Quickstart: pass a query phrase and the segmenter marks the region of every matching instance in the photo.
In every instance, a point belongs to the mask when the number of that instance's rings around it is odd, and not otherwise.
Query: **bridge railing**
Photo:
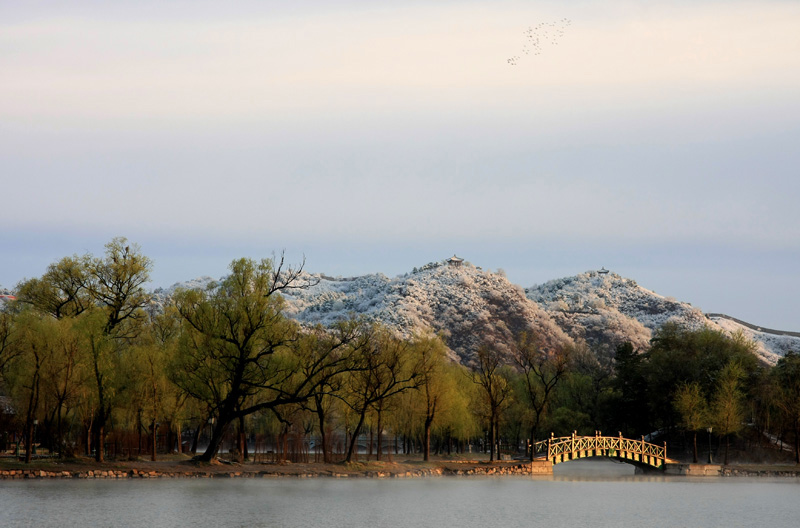
[[[539,455],[549,459],[564,454],[569,454],[582,451],[600,450],[631,453],[666,460],[666,444],[661,446],[647,442],[643,438],[639,440],[628,439],[621,436],[614,437],[597,435],[593,436],[578,436],[574,434],[569,437],[552,437],[535,443],[533,447],[534,451],[534,456]]]

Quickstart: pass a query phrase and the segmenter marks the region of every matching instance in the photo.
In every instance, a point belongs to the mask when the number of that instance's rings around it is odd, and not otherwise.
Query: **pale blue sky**
[[[307,258],[307,269],[345,276],[379,271],[391,276],[456,253],[485,268],[504,268],[512,281],[526,286],[604,266],[662,294],[763,325],[797,330],[800,292],[800,177],[800,4],[786,1],[540,2],[502,0],[462,2],[236,2],[58,2],[0,4],[0,245],[0,285],[11,287],[24,277],[41,275],[48,263],[71,253],[101,253],[104,242],[125,235],[154,259],[153,287],[204,275],[221,276],[232,258],[265,256],[285,248],[290,259]],[[558,44],[543,43],[540,56],[523,55],[527,27],[571,19]],[[516,67],[506,60],[520,54]]]

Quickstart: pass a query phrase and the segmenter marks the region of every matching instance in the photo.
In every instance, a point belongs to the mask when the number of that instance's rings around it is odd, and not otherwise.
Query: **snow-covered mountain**
[[[430,263],[410,273],[390,279],[381,273],[350,278],[330,277],[323,274],[304,273],[300,280],[314,285],[307,288],[283,290],[282,294],[286,301],[286,314],[305,325],[326,325],[355,316],[382,323],[406,337],[431,333],[443,335],[454,359],[468,364],[480,346],[485,340],[502,349],[508,346],[520,331],[531,330],[538,336],[542,347],[558,347],[573,342],[543,309],[526,298],[522,288],[513,284],[504,276],[466,264],[457,267],[441,263]],[[165,302],[176,288],[204,288],[214,279],[204,277],[155,291],[159,303]]]
[[[706,326],[729,333],[740,332],[756,343],[756,353],[765,362],[773,364],[790,350],[800,351],[800,335],[777,335],[751,328],[745,323],[725,317],[709,317],[689,303],[680,302],[670,297],[664,297],[638,285],[635,281],[605,270],[585,272],[576,276],[553,280],[526,290],[528,298],[541,305],[568,334],[575,339],[584,339],[597,353],[610,353],[620,342],[629,341],[638,349],[646,348],[654,331],[669,321],[691,329],[697,329]]]
[[[309,273],[302,277],[315,285],[305,289],[292,289],[284,292],[287,314],[302,323],[327,325],[341,319],[358,316],[383,323],[405,336],[434,332],[443,335],[454,359],[469,364],[481,343],[488,341],[501,349],[508,346],[520,330],[531,330],[538,334],[542,347],[554,347],[572,343],[584,343],[599,356],[610,356],[618,344],[629,340],[636,349],[645,350],[655,330],[669,321],[694,329],[707,325],[730,333],[741,332],[757,344],[757,354],[770,365],[791,350],[800,352],[800,334],[759,328],[721,314],[704,315],[699,309],[639,286],[635,281],[605,270],[586,272],[575,276],[558,279],[525,289],[513,284],[501,273],[493,273],[466,263],[452,265],[444,261],[431,263],[394,278],[379,274],[345,278]],[[164,304],[176,288],[204,288],[215,280],[210,277],[200,278],[155,290],[156,304]],[[0,290],[8,296],[13,292]]]
[[[761,328],[723,314],[709,314],[709,319],[729,333],[740,332],[746,337],[757,344],[757,353],[768,363],[773,364],[781,357],[792,351],[800,353],[800,333]]]
[[[400,334],[407,336],[429,332],[443,335],[448,346],[462,362],[470,362],[482,342],[490,341],[494,347],[506,348],[520,331],[533,330],[539,337],[541,346],[554,347],[567,344],[572,341],[538,305],[528,300],[520,287],[509,282],[505,276],[487,271],[467,264],[456,266],[433,263],[405,275],[390,279],[380,274],[345,279],[313,275],[318,284],[303,290],[292,290],[285,293],[289,314],[303,323],[325,324],[354,315],[359,315],[397,329]]]
[[[602,270],[583,273],[576,276],[553,280],[526,290],[527,297],[542,306],[570,336],[576,339],[583,339],[594,349],[610,355],[619,343],[630,341],[636,349],[646,349],[654,331],[668,321],[673,321],[692,329],[700,328],[708,322],[702,312],[688,304],[660,296],[640,286],[633,280]]]

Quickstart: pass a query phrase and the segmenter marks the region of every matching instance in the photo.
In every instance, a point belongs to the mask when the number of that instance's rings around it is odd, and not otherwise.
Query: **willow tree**
[[[321,380],[313,394],[304,407],[315,415],[320,438],[320,446],[325,464],[331,460],[331,446],[328,432],[331,415],[335,413],[336,405],[342,394],[345,377],[337,375],[344,372],[346,365],[332,363],[324,367],[328,372],[320,376]],[[334,346],[341,337],[349,335],[357,338],[350,343],[346,352],[351,360],[355,360],[355,351],[364,346],[368,337],[364,323],[355,319],[351,319],[346,321],[342,321],[327,329],[317,326],[307,332],[304,339],[299,342],[301,357],[313,357],[317,355],[323,355]],[[315,368],[313,362],[305,361],[300,363],[304,370],[303,374],[308,376],[313,374],[310,370]],[[351,362],[350,367],[354,368],[355,364]]]
[[[720,372],[716,389],[710,404],[710,417],[716,431],[726,439],[726,445],[724,459],[724,464],[728,465],[730,435],[738,433],[744,426],[744,413],[742,383],[744,376],[744,370],[738,362],[730,362]]]
[[[25,451],[25,462],[30,464],[34,442],[34,423],[38,420],[42,395],[42,373],[46,364],[52,361],[55,349],[55,331],[56,321],[30,311],[19,316],[18,321],[20,337],[16,344],[17,348],[14,360],[10,362],[6,377],[8,387],[15,405],[24,419],[23,431]]]
[[[17,286],[17,299],[21,304],[34,306],[38,310],[48,314],[57,319],[79,315],[93,306],[93,300],[88,289],[89,281],[89,266],[92,259],[90,255],[79,256],[74,255],[63,259],[49,265],[42,277],[25,280]]]
[[[676,410],[680,417],[681,425],[686,429],[693,432],[693,462],[698,463],[697,432],[708,426],[708,403],[698,382],[692,382],[681,385],[678,389],[675,396],[674,403]]]
[[[86,339],[85,348],[87,365],[92,374],[91,407],[93,411],[91,422],[91,436],[96,448],[96,461],[103,461],[106,427],[121,390],[115,383],[127,381],[124,372],[125,364],[120,362],[123,350],[138,336],[145,318],[144,307],[150,302],[150,296],[144,289],[153,263],[142,254],[138,245],[130,244],[124,237],[118,237],[106,244],[104,257],[81,256],[67,257],[49,266],[41,278],[28,280],[18,286],[20,302],[56,319],[75,318]]]
[[[387,328],[375,325],[369,330],[366,338],[356,352],[350,373],[347,377],[343,400],[356,414],[357,419],[347,451],[346,462],[352,460],[361,430],[364,425],[369,411],[374,411],[376,415],[376,428],[378,432],[378,461],[381,457],[382,441],[383,417],[391,398],[404,392],[418,387],[420,381],[418,365],[412,351],[411,342],[395,337]]]
[[[423,421],[423,461],[429,461],[431,446],[431,431],[435,421],[442,413],[447,411],[452,395],[455,391],[453,377],[448,375],[447,369],[449,362],[447,355],[447,350],[441,339],[437,337],[424,337],[413,340],[413,351],[416,356],[419,375],[419,394],[421,402]]]
[[[783,418],[785,426],[792,430],[794,437],[794,445],[795,463],[800,464],[800,355],[794,352],[790,352],[780,359],[772,370],[772,375],[775,382],[776,392],[776,402]]]
[[[183,320],[184,329],[173,369],[175,382],[190,395],[207,404],[214,418],[211,439],[206,451],[198,457],[200,461],[210,461],[217,453],[224,434],[233,421],[257,412],[306,401],[331,377],[348,368],[347,345],[356,338],[353,328],[344,329],[323,347],[302,345],[304,336],[297,324],[285,317],[283,300],[279,293],[287,289],[307,286],[301,267],[285,267],[282,257],[277,263],[274,259],[239,259],[231,263],[229,276],[205,290],[184,290],[176,293],[175,304]]]

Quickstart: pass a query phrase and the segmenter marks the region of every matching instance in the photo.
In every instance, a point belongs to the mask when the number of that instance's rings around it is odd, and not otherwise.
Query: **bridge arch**
[[[594,457],[607,457],[641,467],[663,469],[665,464],[672,461],[667,457],[666,442],[661,446],[645,441],[643,436],[640,440],[627,439],[620,435],[615,437],[603,436],[598,432],[595,436],[579,436],[574,433],[567,437],[555,437],[551,434],[549,439],[536,443],[533,447],[535,460],[546,460],[554,465],[572,460]]]

